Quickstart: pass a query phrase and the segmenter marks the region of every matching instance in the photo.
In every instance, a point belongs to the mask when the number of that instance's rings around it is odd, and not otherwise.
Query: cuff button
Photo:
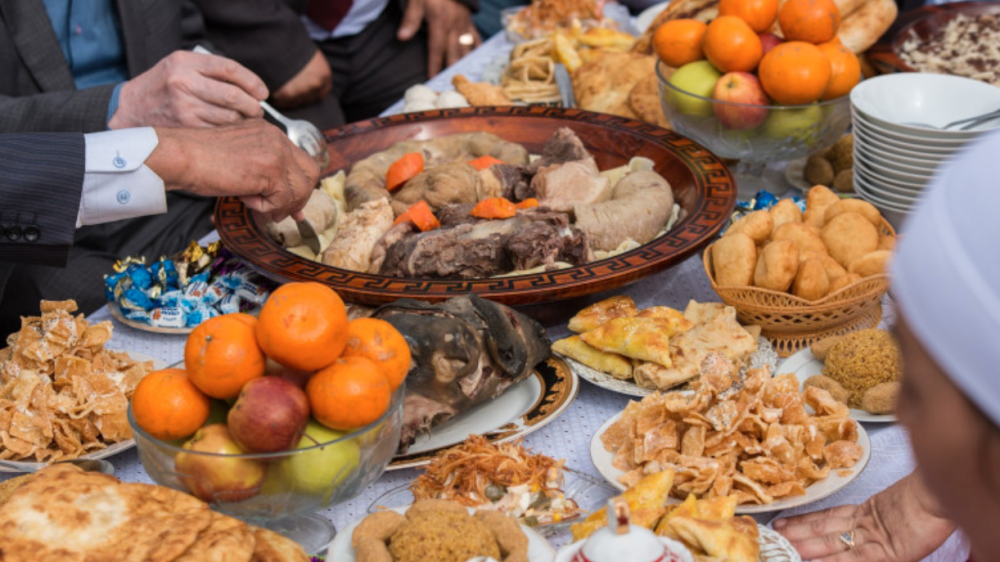
[[[23,235],[24,239],[28,242],[34,242],[38,240],[40,236],[41,232],[39,227],[35,225],[30,225],[25,227],[23,231]]]
[[[6,227],[3,232],[5,237],[10,241],[16,241],[20,239],[22,235],[22,228],[17,224]]]

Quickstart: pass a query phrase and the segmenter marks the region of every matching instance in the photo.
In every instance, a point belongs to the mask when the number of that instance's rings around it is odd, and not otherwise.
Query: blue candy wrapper
[[[134,286],[135,286],[142,290],[146,290],[153,286],[153,275],[145,266],[138,264],[131,264],[127,270],[126,273],[131,280]]]
[[[182,295],[178,300],[178,306],[188,314],[198,308],[203,304],[200,296]]]
[[[231,290],[236,290],[245,283],[249,281],[250,275],[248,272],[231,272],[222,275],[218,278],[217,282],[222,284],[225,287]]]
[[[208,287],[202,298],[202,303],[209,305],[214,305],[220,301],[231,292],[216,281]]]
[[[125,291],[120,300],[120,304],[123,309],[134,310],[142,310],[147,311],[155,307],[155,303],[142,291],[135,287],[131,287]]]
[[[204,297],[209,287],[208,283],[204,281],[192,281],[184,290],[184,294],[187,296],[196,298],[200,300]]]
[[[107,274],[104,277],[106,300],[111,301],[115,301],[115,291],[120,281],[126,277],[125,272],[119,272],[121,273]]]
[[[213,307],[204,305],[187,314],[186,325],[190,327],[196,326],[209,319],[220,315]]]
[[[240,297],[235,294],[229,294],[220,301],[217,306],[221,313],[224,314],[236,313],[240,312]]]
[[[152,310],[149,314],[150,317],[149,322],[151,326],[169,328],[181,328],[186,326],[187,316],[184,311],[176,307],[161,307]]]
[[[184,296],[181,290],[176,289],[174,290],[168,291],[161,294],[158,301],[161,306],[175,307],[180,306],[180,299]]]
[[[188,280],[188,287],[192,284],[199,283],[203,283],[208,284],[211,272],[207,270],[204,271],[191,277]]]
[[[245,300],[255,304],[263,304],[269,296],[269,291],[266,289],[256,284],[246,280],[240,287],[235,290],[236,295]]]
[[[124,310],[123,315],[126,319],[138,322],[143,322],[148,323],[150,319],[150,313],[146,311],[142,310]]]

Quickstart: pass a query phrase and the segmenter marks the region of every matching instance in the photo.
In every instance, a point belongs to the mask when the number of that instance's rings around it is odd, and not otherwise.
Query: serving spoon
[[[915,122],[901,123],[904,125],[908,125],[933,129],[946,130],[956,126],[964,124],[959,130],[966,131],[987,122],[1000,118],[1000,109],[976,116],[951,122],[941,127],[921,122]]]

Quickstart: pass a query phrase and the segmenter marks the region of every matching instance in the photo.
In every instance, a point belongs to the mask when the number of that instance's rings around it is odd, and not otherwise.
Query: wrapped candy
[[[187,326],[187,316],[184,311],[176,307],[162,307],[154,309],[150,313],[149,324],[154,327],[175,328],[181,328]]]

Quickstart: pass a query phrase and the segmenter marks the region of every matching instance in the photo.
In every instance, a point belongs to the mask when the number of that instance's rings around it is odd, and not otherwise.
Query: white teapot
[[[648,529],[630,524],[628,505],[622,497],[609,499],[607,510],[609,525],[597,531],[586,540],[571,559],[572,562],[693,562],[693,558],[689,551],[682,544],[656,535]]]

